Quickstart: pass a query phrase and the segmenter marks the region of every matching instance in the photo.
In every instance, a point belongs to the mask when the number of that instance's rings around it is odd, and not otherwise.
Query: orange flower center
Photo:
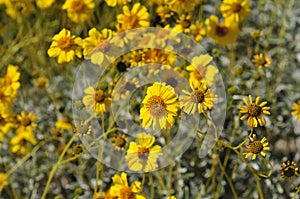
[[[190,20],[184,19],[184,20],[180,22],[181,26],[185,29],[190,27],[191,25],[191,21]]]
[[[249,105],[248,108],[248,114],[251,116],[255,117],[259,116],[262,112],[262,108],[256,104],[253,103]]]
[[[95,90],[94,98],[97,103],[100,103],[104,101],[105,97],[105,93],[101,90],[97,90],[96,92]]]
[[[221,37],[226,36],[229,30],[228,27],[227,27],[223,24],[218,24],[216,27],[215,31],[216,35],[217,35]]]
[[[162,98],[158,96],[157,96],[153,95],[155,96],[150,97],[147,102],[146,106],[149,110],[150,114],[155,117],[157,117],[164,116],[166,113],[166,106]]]
[[[105,53],[109,51],[111,48],[111,43],[110,45],[109,41],[105,40],[100,42],[99,43],[97,47],[97,49],[101,52]]]
[[[134,199],[136,198],[134,193],[132,191],[130,187],[125,186],[121,188],[120,191],[120,199]]]
[[[29,126],[32,122],[30,118],[28,117],[26,117],[21,120],[21,125],[27,127],[25,126]]]
[[[68,51],[71,50],[72,47],[74,43],[73,39],[69,36],[64,36],[66,37],[63,37],[58,40],[58,44],[57,45],[60,49],[64,51]]]
[[[71,7],[72,11],[73,11],[77,13],[79,13],[83,11],[86,5],[85,4],[83,0],[73,0],[71,4]]]
[[[131,14],[130,16],[126,16],[124,19],[124,23],[122,23],[126,26],[127,24],[129,28],[134,28],[138,26],[139,18],[136,14]]]
[[[126,137],[125,138],[124,134],[119,134],[115,137],[114,142],[115,146],[116,146],[122,149],[123,148],[124,148],[127,142]]]
[[[232,11],[235,13],[241,12],[239,11],[242,9],[242,5],[241,7],[240,3],[233,3],[231,6]]]
[[[148,149],[144,147],[139,147],[138,150],[138,157],[143,160],[147,160],[148,158],[149,153],[149,149]]]
[[[263,149],[263,145],[260,141],[254,140],[256,141],[251,142],[248,147],[251,153],[256,154],[260,153]]]

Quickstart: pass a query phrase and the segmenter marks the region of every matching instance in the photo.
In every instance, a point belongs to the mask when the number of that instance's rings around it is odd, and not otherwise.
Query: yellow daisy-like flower
[[[57,59],[58,63],[70,62],[74,59],[75,55],[80,58],[82,57],[81,47],[82,43],[82,39],[78,37],[71,35],[71,31],[64,29],[61,30],[61,31],[52,38],[52,43],[50,47],[47,52],[50,57],[58,57]]]
[[[262,114],[270,115],[270,107],[266,107],[264,106],[268,103],[265,101],[260,103],[260,96],[257,97],[255,101],[256,102],[253,102],[253,98],[250,94],[249,96],[249,103],[248,100],[245,98],[243,98],[243,102],[247,105],[245,106],[247,107],[239,105],[240,113],[245,114],[239,119],[243,120],[247,118],[248,118],[248,125],[251,127],[257,127],[259,123],[260,126],[264,126],[266,125],[266,121],[264,117],[262,117]]]
[[[29,152],[31,148],[31,145],[35,145],[37,142],[32,131],[19,131],[16,136],[11,139],[10,143],[12,146],[11,150],[12,150],[13,153],[16,153],[21,155],[25,154]]]
[[[14,126],[14,119],[12,115],[9,111],[8,106],[7,108],[4,104],[0,103],[0,143],[2,140],[2,136],[8,133],[10,129]]]
[[[7,180],[8,178],[6,174],[4,173],[0,173],[0,191],[6,186],[8,185],[8,181]]]
[[[249,15],[251,11],[248,0],[224,0],[220,7],[220,9],[224,18],[226,18],[235,22],[240,22],[244,19]]]
[[[187,95],[188,96],[183,96],[183,95],[179,97],[180,101],[180,105],[184,112],[188,114],[194,114],[197,108],[200,114],[204,112],[204,110],[211,110],[213,106],[213,101],[217,100],[217,96],[215,95],[214,94],[212,90],[208,89],[205,83],[205,81],[193,81],[189,83],[193,91],[191,93],[186,90],[181,91]]]
[[[231,44],[235,42],[238,36],[240,31],[237,24],[236,23],[232,23],[232,21],[225,18],[225,19],[224,23],[219,23],[218,17],[214,15],[213,15],[209,17],[211,18],[206,19],[205,22],[207,29],[207,36],[212,38],[216,43],[222,46],[224,46],[227,44]]]
[[[128,62],[130,63],[130,67],[142,66],[146,64],[146,52],[150,50],[146,49],[140,49],[138,50],[132,51],[129,53],[125,55],[124,59]]]
[[[125,150],[125,148],[127,144],[128,139],[125,134],[117,134],[117,135],[111,138],[111,141],[118,151],[119,150]]]
[[[91,59],[92,63],[100,65],[107,59],[113,60],[115,56],[109,56],[111,53],[108,52],[113,52],[113,48],[114,48],[109,41],[109,40],[112,36],[112,30],[104,28],[101,32],[99,32],[95,29],[97,28],[93,28],[89,30],[89,37],[85,38],[83,41],[83,53],[85,57],[86,58]]]
[[[113,183],[113,184],[110,188],[110,192],[111,196],[117,197],[119,199],[145,199],[148,198],[141,193],[142,192],[141,183],[137,181],[134,181],[131,185],[131,186],[128,185],[127,176],[127,174],[123,172],[122,171],[121,176],[117,174],[112,177]]]
[[[4,2],[6,6],[6,11],[7,15],[8,15],[13,19],[22,18],[23,16],[27,16],[31,14],[34,9],[34,7],[31,0],[5,0]]]
[[[120,5],[119,6],[125,5],[131,2],[131,0],[105,0],[106,4],[111,7],[116,7],[116,5]]]
[[[264,136],[260,141],[258,140],[257,139],[256,134],[252,134],[254,135],[252,137],[248,136],[249,144],[250,145],[244,146],[243,147],[249,150],[243,153],[246,159],[252,155],[252,160],[255,160],[257,155],[258,154],[259,154],[263,157],[267,156],[265,155],[267,154],[263,151],[270,150],[269,145],[268,147],[269,143],[268,144],[267,140]]]
[[[280,169],[281,177],[285,179],[289,179],[293,177],[298,176],[298,169],[300,168],[298,168],[296,163],[292,161],[289,161],[289,160],[281,164],[281,169],[282,167],[281,171]]]
[[[300,121],[300,100],[298,100],[297,103],[293,103],[292,111],[292,115],[296,115],[297,120]]]
[[[173,87],[168,86],[164,83],[159,82],[155,82],[154,84],[147,89],[147,93],[145,97],[142,102],[144,106],[140,110],[140,119],[142,119],[142,127],[149,128],[152,124],[154,129],[164,129],[168,127],[173,125],[175,121],[174,117],[177,117],[177,112],[179,108],[179,103],[177,99],[177,95],[176,95]]]
[[[90,110],[96,113],[97,114],[101,114],[105,113],[108,108],[110,107],[111,103],[111,98],[103,91],[101,89],[97,90],[90,86],[91,87],[86,88],[84,91],[87,95],[83,97],[83,104]]]
[[[62,7],[62,9],[67,10],[68,16],[70,20],[76,23],[82,23],[90,19],[92,15],[95,4],[92,0],[66,0]]]
[[[17,133],[28,132],[32,132],[32,128],[38,127],[37,126],[37,124],[33,122],[37,121],[38,118],[37,117],[33,112],[30,112],[27,116],[26,114],[23,110],[20,115],[17,116],[17,120],[19,121],[19,126],[17,130]]]
[[[158,166],[157,161],[158,157],[162,155],[161,146],[157,145],[153,146],[153,145],[155,141],[155,137],[149,134],[143,133],[139,133],[136,137],[138,144],[134,142],[130,142],[129,149],[127,150],[127,154],[125,158],[129,168],[130,169],[134,171],[141,171],[148,172],[158,168]]]
[[[191,82],[195,80],[198,81],[205,80],[207,86],[212,86],[213,84],[215,75],[218,73],[218,69],[214,66],[209,64],[212,60],[213,59],[210,55],[206,54],[202,54],[204,55],[196,56],[192,59],[192,63],[186,68],[188,72],[189,70],[190,72],[190,76],[189,81]]]
[[[123,14],[119,14],[117,17],[117,20],[121,27],[120,29],[124,30],[135,29],[133,28],[144,27],[149,27],[150,24],[149,19],[149,13],[147,12],[147,8],[139,3],[135,3],[130,11],[129,8],[126,4],[126,6],[123,6]]]
[[[181,15],[179,19],[176,22],[176,24],[174,28],[172,29],[175,31],[183,33],[189,33],[191,32],[191,28],[190,30],[192,24],[191,20],[191,16],[189,15]]]
[[[16,96],[12,96],[10,92],[11,89],[10,88],[6,86],[5,80],[2,78],[0,78],[0,103],[1,103],[6,106],[8,107],[9,106],[14,102],[14,97]]]
[[[196,21],[195,23],[191,25],[190,30],[191,28],[191,33],[194,37],[194,39],[198,42],[200,42],[205,34],[206,34],[206,31],[203,26],[204,26],[202,22]]]
[[[10,65],[8,65],[7,72],[5,76],[4,77],[5,83],[8,90],[7,92],[12,96],[15,97],[20,86],[19,77],[20,79],[20,72],[18,72],[18,66]]]
[[[271,63],[271,62],[270,58],[266,56],[261,53],[260,54],[254,55],[252,61],[257,67],[261,69],[261,68],[269,66]]]
[[[59,120],[55,123],[55,127],[59,129],[66,130],[68,131],[73,129],[73,126],[70,120],[66,118],[63,118]]]
[[[37,0],[36,3],[39,8],[44,9],[51,7],[52,5],[55,1],[56,0]]]

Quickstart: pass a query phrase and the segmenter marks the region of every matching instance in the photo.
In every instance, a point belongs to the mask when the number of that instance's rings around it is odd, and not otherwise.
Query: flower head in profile
[[[142,192],[141,183],[137,181],[135,181],[129,186],[127,179],[127,174],[124,172],[122,172],[121,175],[116,174],[112,177],[113,183],[113,184],[110,188],[110,195],[118,198],[119,199],[146,199],[146,196],[141,193]]]
[[[218,17],[214,15],[212,15],[207,19],[206,18],[205,22],[207,29],[207,36],[212,38],[216,43],[222,46],[226,46],[225,45],[234,43],[236,41],[240,31],[237,24],[236,23],[232,23],[232,21],[225,18],[225,19],[224,23],[220,23]]]
[[[6,174],[4,173],[0,173],[0,191],[6,186],[8,185],[8,178]]]
[[[97,114],[101,114],[105,113],[108,108],[110,108],[111,103],[111,99],[103,90],[99,89],[95,90],[94,88],[90,86],[91,87],[86,88],[84,91],[86,95],[86,96],[83,97],[83,104],[90,110],[96,113]]]
[[[142,119],[142,125],[144,128],[148,128],[152,125],[154,129],[164,129],[168,127],[173,125],[175,121],[174,117],[176,117],[179,109],[179,103],[177,99],[177,95],[175,93],[174,88],[168,85],[168,86],[164,83],[159,82],[155,82],[152,86],[148,87],[146,95],[142,102],[144,106],[140,110],[140,119]]]
[[[244,152],[245,158],[247,158],[251,156],[252,154],[252,160],[255,160],[258,154],[265,158],[266,154],[264,151],[270,150],[269,146],[268,146],[269,144],[266,138],[264,137],[260,140],[261,141],[257,140],[256,134],[253,134],[250,138],[250,136],[248,137],[249,143],[247,146],[242,146],[248,150],[249,151]]]
[[[148,172],[158,168],[158,166],[157,161],[158,157],[162,155],[161,147],[158,145],[153,145],[155,141],[155,137],[149,134],[143,133],[141,133],[136,136],[137,142],[130,142],[129,149],[127,150],[127,154],[125,158],[127,163],[130,170],[137,171],[141,171]]]
[[[265,101],[260,103],[260,96],[256,98],[255,102],[253,102],[253,98],[252,95],[249,95],[249,103],[248,100],[245,98],[243,98],[243,102],[247,105],[245,106],[243,106],[239,105],[240,113],[245,114],[239,119],[243,120],[247,118],[248,118],[248,125],[251,127],[257,127],[259,123],[260,126],[264,126],[266,125],[266,121],[264,117],[262,116],[263,114],[268,115],[270,115],[270,111],[269,113],[270,107],[269,107],[264,106],[268,103]]]
[[[81,50],[82,40],[81,38],[71,35],[70,31],[66,29],[62,29],[59,33],[53,36],[51,45],[47,52],[50,57],[57,57],[58,64],[59,63],[69,62],[72,61],[76,56],[80,58],[81,58],[82,54]]]
[[[251,11],[248,0],[224,0],[220,7],[223,17],[233,21],[234,22],[240,22],[244,19],[249,15]]]
[[[112,43],[108,40],[112,37],[112,30],[104,28],[100,33],[96,28],[93,28],[89,30],[89,37],[85,38],[83,41],[83,53],[85,58],[91,59],[91,62],[95,64],[101,65],[104,61],[109,60],[113,60],[115,56],[114,57],[114,53],[115,46],[111,44]]]
[[[300,100],[296,101],[298,102],[293,103],[292,111],[292,115],[296,115],[297,120],[300,121]]]
[[[68,16],[69,19],[74,22],[79,24],[82,23],[87,22],[85,21],[89,20],[92,15],[95,4],[93,1],[94,0],[66,0],[62,7],[63,10],[67,10]]]
[[[281,166],[282,169],[280,170],[281,176],[281,177],[285,179],[289,179],[294,177],[298,175],[298,169],[299,169],[296,163],[292,161],[288,161],[290,160],[287,161],[282,163]]]
[[[252,61],[257,67],[261,69],[262,68],[269,66],[271,63],[271,62],[270,58],[266,56],[261,53],[259,54],[254,55]]]
[[[147,8],[139,3],[135,3],[130,11],[129,8],[127,5],[123,6],[123,14],[119,14],[117,17],[117,20],[120,28],[117,28],[122,30],[124,30],[123,31],[141,27],[149,27],[150,24],[149,19],[149,13],[147,12]]]
[[[198,81],[205,80],[207,86],[212,86],[214,81],[215,76],[218,72],[218,69],[214,66],[209,64],[212,60],[213,59],[210,55],[206,54],[203,54],[199,56],[195,56],[192,60],[192,63],[186,68],[190,73],[189,81],[191,82],[194,81]]]
[[[213,106],[213,101],[217,100],[217,96],[215,95],[214,94],[212,90],[207,88],[205,81],[198,81],[196,80],[189,83],[193,91],[192,92],[186,91],[188,90],[183,90],[183,93],[187,95],[182,95],[179,97],[180,103],[180,105],[184,112],[188,114],[193,114],[195,113],[197,109],[200,114],[204,112],[204,110],[211,110]]]

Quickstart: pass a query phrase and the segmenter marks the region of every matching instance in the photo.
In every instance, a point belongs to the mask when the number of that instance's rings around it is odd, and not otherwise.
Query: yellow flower
[[[144,106],[140,110],[140,119],[142,119],[142,127],[149,128],[152,124],[154,129],[164,129],[168,127],[173,125],[175,121],[174,117],[177,117],[177,112],[179,108],[179,103],[177,99],[177,95],[176,95],[173,87],[168,86],[164,83],[155,82],[152,86],[147,89],[147,93],[145,97],[142,102]]]
[[[298,176],[298,168],[296,163],[292,161],[289,161],[289,160],[281,164],[281,169],[282,167],[281,171],[280,169],[281,177],[285,179],[289,179],[293,177]]]
[[[218,17],[214,15],[213,15],[209,17],[211,18],[206,19],[205,22],[207,29],[207,36],[212,38],[218,44],[222,46],[224,46],[227,44],[231,44],[235,42],[240,32],[238,27],[236,23],[233,23],[229,20],[225,19],[224,23],[219,23]]]
[[[251,11],[250,9],[248,0],[224,0],[220,7],[220,9],[224,18],[227,18],[235,22],[240,22],[244,19],[249,15]]]
[[[31,148],[31,145],[35,145],[37,142],[32,131],[19,131],[16,136],[11,139],[10,143],[12,146],[11,150],[12,150],[13,153],[16,153],[21,155],[25,154],[29,152]]]
[[[49,84],[49,82],[48,78],[44,77],[39,77],[35,80],[34,84],[36,88],[41,89],[48,88]]]
[[[117,17],[117,20],[122,30],[127,30],[140,27],[147,27],[150,25],[149,18],[149,13],[147,12],[147,8],[139,3],[135,3],[130,11],[128,6],[123,6],[123,14],[119,14]]]
[[[258,38],[262,36],[263,34],[264,33],[260,30],[256,30],[250,33],[250,34],[252,38]]]
[[[258,154],[259,154],[263,157],[267,156],[265,155],[267,154],[263,151],[270,150],[270,148],[268,146],[269,143],[268,143],[266,138],[264,137],[260,140],[261,141],[257,140],[256,134],[252,134],[254,135],[252,137],[248,136],[249,144],[248,146],[243,146],[243,147],[248,149],[248,151],[244,152],[245,158],[247,158],[251,156],[252,154],[252,160],[255,160],[257,155]]]
[[[131,0],[106,0],[104,1],[108,4],[107,5],[111,7],[116,7],[114,6],[118,5],[120,6],[125,5],[131,2]]]
[[[195,0],[165,0],[164,3],[166,3],[169,7],[170,5],[171,10],[176,12],[177,13],[182,14],[180,13],[186,12],[190,12],[194,10],[197,3],[197,1]]]
[[[176,199],[176,197],[174,196],[171,196],[167,197],[167,199]]]
[[[7,72],[5,76],[4,77],[6,88],[8,89],[7,92],[10,96],[14,98],[17,94],[17,90],[19,89],[20,85],[19,79],[20,77],[20,72],[18,72],[18,66],[10,65],[8,65]]]
[[[265,101],[261,103],[260,102],[260,96],[257,97],[255,101],[255,103],[253,103],[253,99],[251,95],[249,95],[249,103],[246,98],[243,98],[243,100],[247,107],[239,105],[240,113],[245,114],[239,119],[243,120],[247,118],[248,118],[248,125],[251,127],[257,127],[259,123],[260,126],[265,126],[266,122],[265,118],[261,116],[263,115],[262,114],[270,115],[270,107],[266,107],[264,106],[268,103]]]
[[[32,132],[32,127],[37,127],[37,124],[33,122],[37,121],[37,116],[32,112],[30,112],[27,116],[26,114],[23,110],[20,115],[17,116],[17,120],[19,121],[19,126],[17,130],[17,133],[21,133],[25,131]]]
[[[16,19],[20,17],[20,20],[23,16],[27,16],[31,14],[34,9],[34,7],[31,0],[7,0],[4,2],[6,6],[6,12],[11,18]]]
[[[2,78],[0,78],[0,103],[1,103],[6,106],[8,106],[12,104],[14,100],[14,96],[11,95],[10,90],[6,85],[5,80]]]
[[[206,31],[203,26],[203,23],[202,23],[198,21],[195,22],[195,23],[191,25],[190,30],[191,28],[191,33],[194,37],[194,38],[197,42],[201,41],[203,37],[206,33]]]
[[[66,130],[68,131],[73,129],[72,123],[71,123],[69,119],[65,118],[61,118],[63,119],[58,120],[55,125],[56,128]]]
[[[142,66],[146,64],[146,60],[145,55],[146,57],[146,52],[150,50],[146,49],[140,49],[138,50],[132,51],[125,55],[124,59],[128,62],[130,63],[130,67]]]
[[[73,60],[75,56],[75,55],[80,58],[81,58],[82,54],[81,51],[82,39],[78,37],[71,35],[71,31],[64,29],[61,30],[61,31],[52,38],[52,43],[49,49],[48,50],[48,55],[51,57],[58,57],[57,61],[60,63],[69,62]]]
[[[83,96],[83,104],[90,110],[96,113],[97,114],[101,114],[105,113],[108,108],[110,107],[111,103],[111,99],[104,91],[100,90],[102,89],[96,90],[91,86],[87,88],[83,91],[87,94],[84,98]]]
[[[189,33],[191,32],[191,28],[190,30],[192,24],[191,20],[191,16],[189,15],[185,16],[187,15],[181,15],[179,19],[179,20],[176,21],[176,24],[174,28],[172,29],[175,31],[183,33]]]
[[[127,144],[128,139],[125,134],[117,134],[117,135],[111,138],[111,141],[118,151],[119,150],[125,150],[125,148]]]
[[[51,7],[52,5],[55,1],[56,0],[37,0],[36,3],[39,8],[44,9]]]
[[[298,100],[297,103],[293,103],[292,111],[292,115],[296,115],[297,120],[300,121],[300,100]]]
[[[203,54],[199,56],[195,56],[192,60],[192,63],[186,68],[188,72],[189,70],[190,72],[190,76],[189,81],[191,82],[195,80],[199,81],[204,79],[208,87],[213,85],[215,75],[218,73],[218,69],[212,65],[208,65],[212,60],[213,58],[207,54]]]
[[[125,157],[127,163],[129,168],[130,169],[134,171],[141,171],[148,172],[158,168],[158,166],[157,161],[158,157],[162,155],[161,147],[157,145],[153,146],[153,145],[155,141],[155,137],[149,134],[143,133],[139,133],[136,137],[138,144],[134,142],[130,142],[129,149],[127,150],[127,154]]]
[[[114,196],[118,198],[119,199],[146,199],[146,195],[145,197],[141,192],[142,190],[141,186],[141,183],[137,181],[134,181],[131,185],[131,186],[128,185],[127,176],[127,174],[123,172],[122,171],[121,176],[117,174],[116,174],[112,177],[113,183],[112,187],[111,185],[110,192],[111,196]]]
[[[0,103],[0,143],[2,140],[2,136],[8,133],[10,129],[14,126],[14,120],[12,115],[9,111],[8,106],[7,108],[4,104]]]
[[[91,59],[91,62],[95,64],[101,65],[104,61],[109,60],[113,61],[115,57],[114,52],[115,47],[111,44],[109,40],[112,36],[112,31],[109,29],[104,29],[100,32],[97,31],[96,28],[93,28],[89,30],[89,37],[85,38],[83,41],[83,53],[85,57],[86,58]]]
[[[6,174],[4,173],[0,173],[0,191],[6,186],[8,185],[7,178],[8,178]]]
[[[157,8],[156,12],[159,17],[161,18],[161,22],[165,22],[166,20],[167,19],[174,15],[174,13],[171,9],[170,6],[169,6],[165,4],[161,5],[160,4]]]
[[[190,82],[190,85],[193,91],[191,93],[186,90],[181,91],[187,95],[188,96],[183,96],[183,95],[179,97],[180,101],[180,105],[184,112],[188,114],[194,114],[197,108],[200,114],[204,112],[204,110],[211,110],[213,106],[213,101],[218,99],[217,98],[216,94],[215,96],[212,90],[208,89],[205,83],[205,81],[196,81],[198,80]]]
[[[93,1],[91,0],[66,0],[62,7],[62,9],[67,10],[68,16],[70,20],[78,24],[83,23],[91,18],[95,5]]]
[[[259,54],[254,55],[252,61],[257,67],[261,69],[261,68],[269,66],[271,63],[271,61],[269,57],[265,56],[261,53]]]

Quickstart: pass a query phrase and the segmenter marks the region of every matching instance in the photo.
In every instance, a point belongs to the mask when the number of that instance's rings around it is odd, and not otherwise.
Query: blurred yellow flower
[[[44,9],[51,7],[52,5],[55,1],[56,0],[36,0],[36,3],[39,8]]]
[[[269,144],[266,138],[264,137],[260,140],[261,141],[257,140],[256,134],[252,134],[254,135],[252,137],[248,136],[249,144],[250,145],[244,146],[243,147],[249,150],[243,153],[246,159],[252,155],[252,160],[255,160],[257,155],[258,154],[259,154],[263,157],[267,156],[265,155],[267,154],[263,151],[270,150],[269,146],[268,146]]]
[[[190,85],[193,91],[190,93],[189,91],[185,90],[181,91],[187,95],[182,95],[179,97],[180,103],[180,105],[184,112],[188,114],[193,114],[195,113],[197,109],[200,114],[204,112],[204,110],[211,110],[213,106],[213,101],[217,100],[217,96],[215,95],[214,94],[212,90],[208,89],[206,83],[205,85],[205,81],[201,81],[195,80],[190,82]]]
[[[1,102],[0,105],[0,143],[3,139],[2,136],[8,133],[10,129],[14,126],[14,119],[12,115],[9,111],[9,108],[3,104]]]
[[[142,119],[142,126],[145,128],[149,128],[152,124],[154,129],[164,129],[168,127],[173,125],[175,121],[174,117],[177,117],[177,112],[179,108],[179,103],[177,99],[177,95],[175,93],[174,88],[164,83],[159,82],[155,82],[152,86],[148,87],[146,95],[142,102],[144,106],[140,110],[140,119]]]
[[[191,20],[191,16],[189,15],[181,15],[179,19],[177,21],[176,19],[176,24],[174,28],[172,29],[175,31],[183,33],[187,33],[186,34],[191,32],[191,28],[190,30],[192,24]]]
[[[131,2],[131,0],[105,0],[105,2],[106,2],[108,6],[113,7],[117,6],[116,5],[120,6],[125,5]]]
[[[289,160],[281,164],[281,169],[282,167],[281,171],[280,169],[281,177],[285,179],[289,179],[298,175],[298,171],[299,169],[296,163],[292,161],[289,161]]]
[[[203,26],[204,26],[202,22],[197,21],[191,25],[190,30],[191,28],[191,33],[194,37],[194,38],[197,42],[201,41],[203,37],[206,33],[206,31]]]
[[[41,89],[48,88],[49,84],[49,82],[48,78],[44,77],[39,77],[36,79],[35,80],[34,84],[36,88]]]
[[[171,196],[167,197],[167,199],[176,199],[176,197],[174,196]]]
[[[7,178],[8,178],[6,174],[4,173],[0,173],[0,191],[6,186],[8,185]]]
[[[147,8],[139,3],[135,3],[130,11],[129,8],[126,4],[126,6],[123,6],[123,14],[121,14],[117,15],[117,20],[119,24],[120,28],[118,29],[127,30],[140,27],[147,27],[150,25],[149,18],[149,13],[147,12]]]
[[[33,122],[37,121],[38,118],[37,117],[33,112],[30,112],[27,116],[26,114],[23,110],[20,115],[17,116],[17,120],[19,121],[19,126],[17,130],[17,133],[21,133],[25,131],[28,132],[32,132],[32,127],[37,127],[37,124]]]
[[[4,2],[6,6],[6,11],[7,15],[14,19],[18,19],[16,18],[22,19],[23,16],[27,16],[31,14],[34,9],[34,7],[31,0],[5,0]]]
[[[70,120],[66,118],[61,118],[63,119],[59,119],[55,124],[55,127],[59,129],[67,130],[68,131],[73,129],[73,126]]]
[[[126,135],[121,133],[118,134],[111,138],[111,141],[118,151],[119,150],[125,150],[125,147],[127,144],[128,139]]]
[[[232,21],[225,18],[225,19],[224,23],[219,23],[218,17],[214,15],[211,15],[210,18],[206,19],[205,22],[207,29],[207,36],[212,38],[218,44],[222,46],[224,46],[228,44],[231,44],[235,42],[238,36],[240,31],[237,24],[236,23],[232,23]]]
[[[66,0],[62,7],[62,9],[67,10],[68,16],[70,20],[76,23],[83,23],[90,19],[93,13],[93,10],[95,6],[95,3],[91,0]]]
[[[131,186],[128,185],[127,176],[127,174],[123,172],[122,171],[121,176],[117,174],[116,174],[112,177],[113,183],[113,184],[110,188],[110,192],[111,196],[117,197],[119,199],[145,199],[148,198],[141,193],[142,192],[141,183],[137,181],[134,181],[131,185]]]
[[[260,30],[254,30],[256,31],[252,31],[250,34],[252,38],[258,38],[262,36],[263,34],[264,33]]]
[[[296,104],[296,102],[294,103],[293,104],[292,111],[292,115],[296,115],[297,120],[300,121],[300,100],[298,100]]]
[[[105,113],[108,108],[110,107],[111,103],[111,98],[103,91],[101,89],[97,90],[90,86],[91,87],[86,88],[84,91],[87,95],[83,97],[83,104],[90,110],[96,113],[97,114],[101,114]]]
[[[218,69],[214,66],[209,64],[212,60],[213,59],[210,55],[206,54],[203,54],[199,56],[196,56],[192,59],[192,63],[186,69],[191,72],[190,73],[189,81],[191,82],[195,80],[199,81],[204,79],[207,86],[212,86],[214,82],[214,78],[217,73],[218,73]]]
[[[139,133],[136,137],[138,144],[134,142],[130,142],[129,149],[127,150],[127,154],[125,157],[127,163],[130,170],[137,171],[141,171],[148,172],[158,168],[158,166],[157,161],[158,157],[162,155],[161,147],[158,145],[153,146],[153,145],[155,141],[155,137],[149,134],[143,133]]]
[[[11,97],[15,97],[17,94],[17,90],[19,89],[20,85],[19,79],[20,77],[20,72],[18,72],[18,66],[10,65],[8,65],[7,72],[5,76],[4,77],[6,87],[7,91],[7,92]]]
[[[196,5],[198,4],[197,0],[165,0],[164,3],[168,5],[172,11],[174,11],[179,14],[186,12],[190,12],[194,10]]]
[[[249,15],[251,11],[250,9],[248,0],[223,0],[223,2],[220,7],[220,9],[224,18],[226,18],[235,22],[240,22],[244,19]]]
[[[261,68],[269,66],[271,63],[271,62],[270,58],[266,56],[261,53],[259,54],[254,55],[252,61],[257,67],[261,69]]]
[[[17,153],[18,154],[23,155],[29,152],[31,148],[31,145],[35,145],[37,142],[32,131],[19,131],[16,136],[11,139],[10,144],[12,145],[11,149],[13,153]]]
[[[247,118],[248,118],[248,125],[251,127],[257,127],[259,123],[260,126],[265,126],[266,122],[265,118],[261,116],[263,115],[262,114],[270,115],[270,107],[266,107],[264,106],[268,103],[265,101],[260,103],[260,96],[257,97],[254,103],[252,95],[249,95],[249,103],[248,100],[245,98],[243,98],[243,102],[247,105],[245,106],[247,107],[239,105],[238,108],[240,109],[240,113],[245,114],[239,119],[243,120]]]
[[[81,50],[82,40],[81,38],[71,35],[70,31],[66,29],[62,29],[58,34],[54,35],[52,39],[52,43],[49,49],[48,50],[48,55],[51,57],[58,57],[57,59],[58,63],[70,62],[74,59],[75,55],[80,58],[81,58],[82,54]]]

